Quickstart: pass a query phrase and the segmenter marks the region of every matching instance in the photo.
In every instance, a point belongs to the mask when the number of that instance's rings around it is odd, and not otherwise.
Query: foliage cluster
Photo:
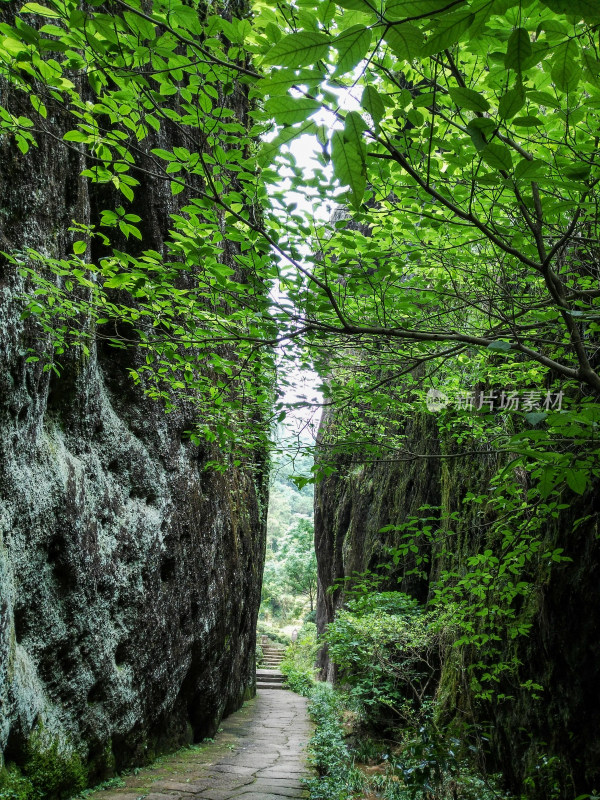
[[[325,636],[329,656],[338,668],[339,679],[350,699],[350,705],[360,710],[372,725],[384,725],[392,721],[419,727],[434,691],[444,650],[451,640],[438,615],[431,612],[426,613],[407,595],[397,592],[376,593],[348,600],[345,608],[337,613],[335,620],[329,624]]]
[[[319,777],[307,782],[311,800],[349,800],[362,790],[364,783],[363,776],[352,764],[351,754],[346,744],[344,731],[340,720],[341,708],[339,696],[328,683],[319,683],[312,689],[309,711],[316,725],[316,731],[309,744],[310,759],[319,772]]]
[[[285,675],[286,685],[293,691],[304,696],[309,696],[315,686],[315,665],[318,649],[317,632],[315,623],[307,622],[302,627],[298,633],[298,638],[296,642],[289,645],[280,667],[281,672]]]
[[[308,782],[311,800],[357,800],[368,795],[388,800],[510,800],[498,787],[496,776],[486,776],[475,770],[471,761],[463,754],[464,744],[455,739],[443,739],[431,726],[413,727],[409,726],[397,732],[393,740],[354,731],[349,735],[343,719],[349,715],[344,695],[327,684],[319,684],[311,691],[310,713],[317,726],[309,747],[312,760],[321,776]]]
[[[462,501],[460,510],[450,511],[428,507],[420,508],[420,516],[410,518],[402,524],[386,526],[384,532],[395,531],[399,543],[389,549],[390,562],[388,568],[393,570],[397,565],[412,563],[412,568],[405,569],[404,576],[415,574],[429,582],[428,610],[440,621],[452,619],[452,645],[456,648],[472,648],[476,654],[468,668],[470,687],[475,697],[489,700],[500,695],[499,685],[503,678],[514,680],[521,663],[510,652],[510,642],[529,633],[536,609],[535,594],[539,586],[546,582],[555,566],[571,560],[555,542],[558,521],[569,508],[555,489],[546,500],[541,500],[535,488],[526,486],[513,478],[496,476],[488,493],[481,496],[468,492]],[[458,533],[465,524],[461,517],[468,519],[472,531],[485,530],[480,549],[460,549]],[[529,681],[529,687],[534,693],[542,687]],[[575,519],[575,527],[586,521]]]
[[[283,622],[287,620],[296,620],[301,616],[307,600],[312,612],[316,595],[316,557],[314,547],[314,531],[312,523],[313,509],[313,484],[306,484],[300,489],[293,478],[301,474],[310,474],[311,459],[304,455],[297,456],[291,461],[284,455],[274,455],[272,467],[267,524],[267,546],[262,591],[260,616]]]
[[[398,378],[420,385],[452,358],[451,391],[490,385],[499,399],[522,387],[584,389],[571,413],[560,416],[553,401],[533,410],[537,424],[548,418],[550,426],[512,441],[511,425],[500,419],[498,444],[531,466],[542,492],[565,483],[580,493],[596,474],[597,447],[589,442],[590,410],[600,390],[595,343],[598,331],[597,141],[600,71],[595,30],[600,14],[591,0],[416,0],[306,0],[276,5],[255,0],[252,25],[242,4],[236,18],[209,4],[193,7],[179,0],[77,6],[74,0],[48,0],[48,4],[26,3],[2,27],[0,67],[3,80],[31,107],[28,115],[3,106],[0,126],[26,157],[40,137],[57,137],[51,121],[60,116],[71,128],[61,135],[63,146],[85,156],[84,180],[114,189],[118,199],[91,223],[74,221],[72,253],[52,258],[40,250],[12,251],[8,256],[33,281],[27,309],[51,340],[57,357],[72,343],[86,351],[99,334],[117,347],[143,347],[147,358],[131,377],[168,404],[201,398],[205,419],[197,433],[223,445],[256,443],[261,433],[255,421],[272,409],[272,345],[286,342],[282,361],[313,365],[324,380],[327,400],[346,412],[336,439],[343,450],[366,442],[376,456],[410,457],[389,427],[408,400]],[[164,254],[144,247],[144,221],[132,206],[142,179],[162,182],[181,198]],[[287,148],[306,134],[322,149],[312,175],[305,175]],[[292,190],[320,208],[346,203],[354,222],[305,213],[289,200]],[[248,120],[235,101],[248,92],[255,106]],[[49,353],[36,350],[29,357],[58,370]],[[255,138],[269,130],[276,134],[258,150]],[[272,419],[286,414],[280,392]],[[272,190],[283,169],[288,181],[284,189]],[[278,297],[266,296],[270,285],[278,285]],[[265,204],[265,216],[257,219],[256,204]],[[307,238],[315,244],[300,261]],[[504,402],[507,418],[516,409]],[[568,450],[551,445],[558,437]]]
[[[284,645],[288,645],[291,641],[288,634],[264,621],[259,619],[257,626],[257,635],[260,636],[264,635],[275,642]]]
[[[321,776],[309,782],[311,800],[349,800],[373,792],[388,800],[488,800],[503,797],[496,787],[494,779],[481,774],[474,766],[476,746],[468,743],[468,731],[463,742],[442,733],[434,723],[435,670],[437,649],[447,645],[434,616],[425,613],[410,597],[398,592],[357,591],[346,607],[329,626],[322,640],[317,642],[315,626],[304,625],[296,645],[289,645],[282,669],[292,690],[310,697],[310,712],[317,726],[310,747],[311,757]],[[314,680],[314,662],[318,644],[325,643],[341,675],[336,689]]]

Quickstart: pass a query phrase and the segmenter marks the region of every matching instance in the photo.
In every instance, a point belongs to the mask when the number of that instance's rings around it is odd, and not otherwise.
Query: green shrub
[[[42,796],[34,787],[30,780],[22,774],[15,765],[11,764],[0,772],[0,800],[38,800]]]
[[[299,632],[297,641],[288,646],[284,659],[279,668],[286,678],[286,685],[293,691],[304,696],[308,696],[315,685],[315,664],[318,647],[316,625],[312,623],[305,623]]]
[[[308,697],[315,685],[315,680],[312,674],[301,670],[296,669],[292,666],[282,664],[281,669],[285,676],[285,684],[288,689],[300,695]]]
[[[338,612],[334,621],[329,625],[324,638],[328,645],[328,654],[339,670],[339,680],[349,695],[352,705],[363,712],[374,726],[393,720],[396,724],[400,718],[413,725],[422,725],[425,705],[435,686],[434,678],[440,661],[440,652],[445,645],[445,632],[429,613],[425,613],[412,598],[398,592],[385,592],[358,596],[348,601],[345,609]]]
[[[311,800],[349,800],[362,792],[364,781],[362,774],[353,766],[350,753],[346,744],[341,719],[342,710],[339,697],[329,684],[319,683],[313,687],[309,708],[309,712],[316,725],[316,730],[309,744],[309,755],[311,763],[317,768],[320,777],[307,781]]]

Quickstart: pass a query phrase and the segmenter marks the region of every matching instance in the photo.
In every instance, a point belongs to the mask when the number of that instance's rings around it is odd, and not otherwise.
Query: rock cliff
[[[599,651],[600,603],[598,520],[600,510],[596,491],[581,498],[572,495],[564,500],[568,506],[543,534],[548,548],[562,547],[572,561],[552,565],[539,563],[530,576],[534,590],[522,612],[532,624],[530,636],[502,643],[505,655],[520,660],[519,677],[500,687],[510,698],[491,703],[472,700],[464,672],[478,656],[477,651],[463,651],[461,664],[455,657],[444,662],[439,679],[439,698],[446,723],[465,715],[465,710],[490,733],[488,768],[503,771],[510,789],[527,797],[571,799],[600,785],[600,742],[596,723],[600,710],[596,681]],[[479,458],[376,464],[338,459],[336,471],[317,485],[315,495],[315,537],[319,573],[318,626],[321,633],[345,600],[341,590],[328,591],[335,581],[369,569],[378,572],[377,565],[384,561],[383,547],[399,543],[395,532],[380,533],[380,527],[403,523],[423,505],[439,506],[443,512],[461,512],[455,527],[453,566],[461,574],[467,570],[467,558],[487,548],[497,549],[499,545],[488,533],[489,525],[461,503],[467,492],[485,493],[498,463],[497,457],[481,454]],[[415,413],[405,426],[407,451],[437,453],[448,452],[448,443],[438,431],[434,414]],[[414,565],[410,559],[400,562],[381,588],[404,590],[424,602],[440,565],[440,553],[432,552],[425,579],[405,575]],[[539,699],[518,685],[520,680],[531,680],[544,687]],[[328,413],[322,423],[320,438],[325,442],[336,417]],[[325,651],[320,656],[323,677],[336,677]],[[574,529],[575,519],[589,516],[586,522]]]
[[[61,355],[61,377],[26,359],[28,350],[48,345],[32,320],[22,320],[22,295],[30,288],[12,264],[3,259],[0,271],[0,646],[0,766],[16,763],[35,787],[55,796],[114,773],[114,769],[147,761],[157,752],[213,734],[220,720],[254,692],[255,623],[259,604],[265,541],[267,470],[264,454],[222,473],[203,469],[214,453],[192,444],[185,433],[193,427],[197,412],[184,406],[166,415],[160,403],[148,399],[130,380],[126,368],[141,355],[93,343],[89,357],[76,348]],[[95,222],[100,209],[110,207],[98,187],[79,177],[86,156],[76,146],[66,149],[44,136],[25,156],[9,140],[0,141],[0,250],[37,248],[58,259],[72,249],[71,221]],[[167,183],[146,178],[129,209],[144,217],[142,246],[163,252],[171,215],[186,197],[172,198]],[[27,101],[4,86],[2,102],[16,114]],[[58,112],[50,121],[59,139],[65,125]],[[246,114],[244,94],[234,96],[239,119]]]

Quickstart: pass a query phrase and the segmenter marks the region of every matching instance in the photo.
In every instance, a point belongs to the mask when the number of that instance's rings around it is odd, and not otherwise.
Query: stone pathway
[[[179,800],[201,800],[284,800],[288,798],[308,798],[308,793],[301,782],[302,778],[312,777],[315,773],[307,766],[305,748],[312,731],[306,708],[307,700],[287,690],[260,689],[255,699],[247,702],[242,709],[224,720],[213,742],[163,758],[149,767],[140,769],[138,773],[124,778],[125,786],[117,789],[99,790],[88,796],[88,800]]]

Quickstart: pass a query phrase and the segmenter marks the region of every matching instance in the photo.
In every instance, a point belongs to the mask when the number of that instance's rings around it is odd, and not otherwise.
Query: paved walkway
[[[287,798],[307,798],[308,794],[300,779],[315,775],[306,764],[305,746],[312,732],[306,709],[307,700],[287,690],[260,689],[254,700],[247,702],[242,709],[223,721],[214,742],[161,759],[153,765],[139,770],[138,774],[124,778],[125,787],[98,791],[89,796],[89,800],[165,800],[205,798],[211,800],[283,800]]]

